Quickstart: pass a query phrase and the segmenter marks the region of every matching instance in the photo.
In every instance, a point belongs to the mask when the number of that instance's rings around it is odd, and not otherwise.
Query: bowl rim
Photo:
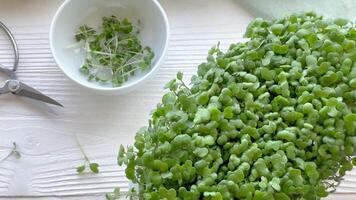
[[[163,18],[166,31],[166,37],[164,47],[160,56],[154,65],[152,65],[150,70],[140,78],[130,83],[126,84],[125,83],[121,86],[117,87],[98,87],[83,83],[73,77],[63,69],[62,65],[59,58],[57,57],[53,43],[54,35],[54,26],[59,17],[59,15],[64,9],[66,5],[70,2],[75,0],[65,0],[59,7],[54,15],[50,25],[49,36],[50,47],[52,55],[57,65],[66,76],[71,80],[81,86],[87,89],[99,91],[114,92],[123,92],[128,91],[153,77],[160,67],[166,55],[168,49],[170,38],[170,27],[168,18],[163,8],[157,0],[149,0],[157,7]]]

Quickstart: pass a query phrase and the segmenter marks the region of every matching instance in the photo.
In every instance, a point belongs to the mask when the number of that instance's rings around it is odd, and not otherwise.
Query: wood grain
[[[0,195],[5,199],[28,199],[42,197],[42,199],[80,199],[103,199],[103,194],[119,186],[124,192],[130,186],[124,175],[124,170],[116,165],[116,157],[119,144],[132,144],[136,129],[147,124],[147,119],[151,110],[160,99],[164,91],[162,87],[164,83],[173,78],[178,70],[184,72],[187,82],[191,75],[195,74],[197,65],[204,61],[210,47],[220,41],[223,49],[227,48],[230,43],[243,41],[243,31],[252,17],[233,0],[198,0],[194,1],[186,0],[177,1],[171,0],[161,1],[167,11],[172,29],[171,39],[167,57],[156,77],[144,87],[132,93],[117,97],[98,96],[83,90],[68,80],[58,68],[51,55],[48,39],[49,18],[61,1],[57,0],[41,5],[46,0],[39,0],[33,1],[32,6],[25,0],[8,1],[0,0],[5,5],[0,7],[0,19],[5,18],[18,41],[21,57],[18,72],[19,79],[56,99],[65,105],[64,109],[52,107],[23,98],[6,95],[0,96],[0,157],[7,154],[14,140],[19,146],[19,150],[22,155],[21,159],[11,158],[5,162],[0,164]],[[78,175],[74,168],[82,163],[83,159],[72,135],[77,134],[85,150],[92,161],[100,163],[101,173],[97,175],[89,174]],[[347,174],[337,191],[330,199],[355,199],[356,184],[356,170]],[[0,63],[10,66],[12,62],[11,47],[2,33],[0,35]],[[19,8],[18,15],[26,15],[26,24],[16,15],[12,14],[7,11],[14,4],[27,4]],[[39,15],[39,11],[43,11],[43,20]],[[31,21],[31,12],[36,14]],[[49,6],[48,12],[42,7]]]

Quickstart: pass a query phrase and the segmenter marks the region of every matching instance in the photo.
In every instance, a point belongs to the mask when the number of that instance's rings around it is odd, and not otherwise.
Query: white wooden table
[[[0,0],[0,20],[7,24],[14,33],[19,45],[21,57],[18,73],[20,79],[25,82],[60,101],[65,105],[64,109],[55,108],[25,99],[8,95],[0,97],[0,159],[11,149],[12,142],[16,142],[22,155],[20,159],[12,157],[0,164],[0,199],[29,199],[34,198],[51,199],[104,199],[103,194],[111,191],[115,187],[120,186],[123,190],[127,190],[128,183],[124,177],[123,170],[116,165],[116,157],[119,144],[132,144],[136,129],[146,124],[150,111],[159,101],[164,92],[162,88],[165,82],[174,77],[177,71],[183,71],[188,78],[196,72],[196,66],[204,60],[208,49],[219,41],[225,49],[229,43],[242,41],[243,31],[250,20],[254,17],[234,0],[162,0],[162,5],[166,10],[170,20],[172,33],[168,55],[157,76],[143,88],[127,95],[116,97],[107,97],[97,96],[84,92],[65,77],[57,67],[50,52],[48,40],[48,31],[51,17],[63,0]],[[75,172],[75,168],[82,163],[83,159],[72,134],[77,134],[91,160],[101,164],[100,174],[96,175],[91,174],[79,175]],[[356,199],[356,169],[347,175],[335,194],[328,199],[335,199],[352,200]],[[0,63],[10,65],[12,60],[10,46],[1,32],[0,37]]]

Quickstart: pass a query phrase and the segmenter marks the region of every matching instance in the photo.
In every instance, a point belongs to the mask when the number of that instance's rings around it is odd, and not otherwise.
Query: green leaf
[[[272,179],[269,183],[270,186],[276,191],[280,191],[281,190],[280,183],[280,179],[276,177],[272,178]]]
[[[114,193],[116,195],[120,195],[121,193],[121,191],[119,187],[118,187],[114,188],[113,194]]]
[[[177,78],[178,80],[182,80],[183,78],[183,73],[182,72],[178,72],[177,74]]]
[[[287,45],[282,45],[274,44],[272,47],[273,51],[277,54],[287,54],[289,49]]]
[[[209,151],[207,148],[196,148],[193,153],[199,157],[203,157],[207,155]]]
[[[172,80],[165,84],[164,88],[166,89],[170,89],[172,91],[176,91],[176,90],[178,86],[177,81],[176,83],[176,79],[172,79]]]
[[[197,110],[197,112],[194,119],[194,123],[199,123],[208,121],[210,118],[210,114],[209,110],[201,108]]]
[[[177,97],[173,92],[170,92],[166,93],[164,96],[163,94],[162,103],[165,105],[174,105],[177,99]]]
[[[119,152],[117,160],[119,166],[123,165],[123,163],[125,163],[127,159],[126,160],[125,153],[125,149],[123,145],[120,145]]]
[[[90,163],[89,168],[90,166],[90,170],[94,173],[97,173],[95,174],[99,173],[99,164],[97,163]]]
[[[85,168],[85,165],[80,165],[82,166],[78,166],[76,169],[77,173],[79,173],[79,174],[84,172]]]

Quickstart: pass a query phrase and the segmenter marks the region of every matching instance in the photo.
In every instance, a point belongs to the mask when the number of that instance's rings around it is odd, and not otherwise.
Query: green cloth
[[[235,0],[240,4],[249,11],[257,17],[272,18],[280,17],[288,13],[302,11],[314,11],[318,14],[334,18],[338,17],[347,18],[353,21],[356,21],[356,0]]]

